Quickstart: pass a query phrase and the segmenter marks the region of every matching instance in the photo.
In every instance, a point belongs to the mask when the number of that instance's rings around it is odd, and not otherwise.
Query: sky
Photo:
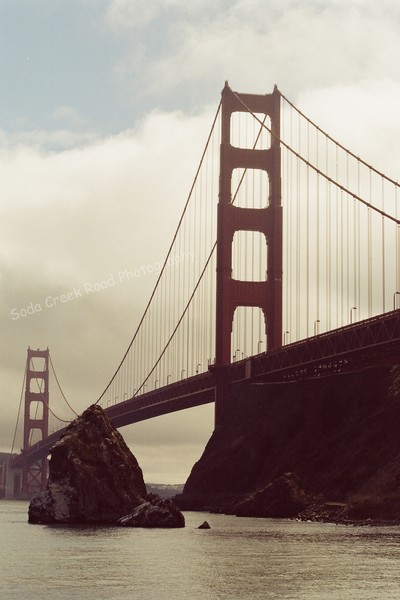
[[[147,273],[138,281],[131,281],[23,316],[27,308],[80,287],[102,281],[121,270],[145,267],[164,258],[189,190],[226,79],[237,92],[270,93],[275,85],[306,114],[349,148],[397,180],[400,162],[400,6],[398,0],[191,0],[0,0],[0,441],[0,451],[11,450],[28,347],[50,349],[56,371],[69,402],[80,412],[98,398],[126,349],[155,282],[155,273]],[[213,431],[213,407],[209,405],[126,427],[121,431],[142,467],[147,482],[183,483]]]

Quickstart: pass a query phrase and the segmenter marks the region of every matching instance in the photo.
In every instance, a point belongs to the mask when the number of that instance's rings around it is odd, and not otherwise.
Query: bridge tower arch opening
[[[49,350],[34,350],[28,348],[27,355],[26,370],[24,424],[23,437],[23,450],[26,450],[35,443],[49,435]],[[44,457],[30,464],[25,463],[22,472],[22,494],[26,497],[31,497],[45,489],[47,480],[48,466],[47,457]]]
[[[232,327],[231,342],[232,353],[231,362],[236,362],[264,352],[267,346],[265,319],[265,314],[259,307],[247,306],[240,306],[235,309]]]
[[[280,131],[280,94],[276,87],[272,94],[261,95],[245,94],[236,94],[226,82],[222,95],[219,197],[217,223],[217,276],[216,323],[216,348],[215,371],[216,375],[215,398],[215,422],[216,428],[223,418],[224,406],[227,400],[228,386],[224,370],[232,361],[231,335],[235,310],[240,306],[257,307],[263,311],[265,317],[266,351],[282,347],[282,221]],[[264,281],[244,281],[235,279],[232,275],[232,249],[234,236],[238,231],[258,232],[264,235],[267,241],[267,273]],[[263,208],[256,208],[234,205],[232,190],[232,174],[235,169],[251,169],[265,171],[268,177],[268,197]],[[250,112],[263,115],[269,120],[271,127],[270,147],[266,148],[235,147],[232,143],[232,114],[239,112],[246,113]]]

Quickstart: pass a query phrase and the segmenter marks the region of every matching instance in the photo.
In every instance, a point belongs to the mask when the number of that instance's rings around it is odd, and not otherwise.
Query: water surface
[[[27,503],[0,501],[1,568],[0,595],[1,600],[81,600],[243,600],[267,599],[292,600],[387,600],[400,598],[400,527],[350,527],[339,525],[303,523],[287,520],[257,519],[189,512],[185,512],[186,524],[185,529],[155,530],[102,527],[73,527],[30,525],[27,521]],[[211,524],[211,530],[196,529],[205,519]]]

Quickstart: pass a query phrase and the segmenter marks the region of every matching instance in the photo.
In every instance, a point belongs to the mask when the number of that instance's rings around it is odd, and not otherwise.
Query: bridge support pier
[[[23,451],[32,446],[32,441],[36,442],[48,436],[49,414],[49,350],[32,350],[28,348],[26,368],[25,405],[24,418],[24,428]],[[48,465],[47,457],[43,457],[30,464],[24,463],[22,471],[22,495],[25,497],[32,497],[46,488]],[[42,360],[42,368],[36,369],[33,362],[35,358]],[[33,440],[34,435],[37,439]]]
[[[224,368],[231,363],[231,338],[234,314],[238,306],[258,307],[263,311],[267,341],[266,350],[281,348],[282,342],[282,219],[281,186],[280,125],[280,94],[276,87],[272,94],[261,95],[241,94],[234,93],[226,83],[222,93],[222,122],[220,156],[220,172],[217,235],[217,298],[216,302],[215,423],[217,427],[223,417],[229,384],[224,375]],[[265,281],[241,281],[232,278],[232,247],[234,234],[238,231],[254,231],[264,234],[267,242],[267,275]],[[271,124],[271,146],[267,149],[235,148],[231,143],[231,117],[234,112],[246,112],[248,111],[269,116]],[[235,168],[246,169],[261,169],[267,173],[269,180],[269,197],[265,199],[265,208],[244,208],[232,205],[232,173]]]

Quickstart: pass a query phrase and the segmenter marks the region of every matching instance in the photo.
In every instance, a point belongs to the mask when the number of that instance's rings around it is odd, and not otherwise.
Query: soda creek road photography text
[[[163,267],[163,262],[159,261],[152,264],[144,265],[133,270],[125,269],[119,271],[115,274],[110,274],[107,278],[93,282],[86,282],[80,286],[75,286],[69,291],[59,295],[49,295],[41,302],[31,302],[27,305],[18,309],[14,308],[10,311],[11,319],[15,321],[42,312],[46,309],[51,309],[73,301],[78,300],[96,293],[139,278],[145,275],[156,273],[159,274]],[[169,257],[166,262],[167,267],[175,266],[189,259],[192,263],[194,259],[194,251],[182,252],[178,255]]]

